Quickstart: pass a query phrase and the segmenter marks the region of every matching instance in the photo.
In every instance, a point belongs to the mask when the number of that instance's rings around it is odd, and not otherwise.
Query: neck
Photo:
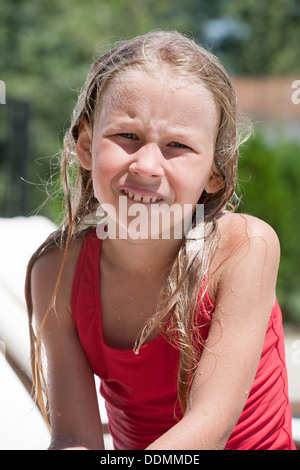
[[[102,241],[102,257],[115,268],[131,275],[145,278],[165,274],[172,264],[181,245],[182,240],[134,240],[112,239],[107,239]]]

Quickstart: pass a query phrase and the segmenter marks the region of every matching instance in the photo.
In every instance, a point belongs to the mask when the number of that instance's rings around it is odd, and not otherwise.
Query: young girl
[[[216,57],[177,32],[154,32],[123,43],[101,57],[91,68],[74,113],[71,127],[66,136],[62,164],[62,174],[66,192],[67,217],[61,228],[49,237],[33,256],[28,268],[26,291],[33,351],[33,374],[38,399],[51,428],[51,449],[103,449],[103,439],[93,374],[100,376],[102,394],[106,403],[110,430],[116,449],[293,449],[281,313],[274,293],[279,261],[279,243],[274,231],[265,223],[253,217],[228,211],[235,189],[241,121],[230,79]],[[182,231],[182,237],[162,236],[161,222],[153,236],[153,210],[162,208],[162,219],[175,204],[177,208],[193,207],[192,232]],[[130,236],[129,225],[135,220],[132,212],[137,202],[146,214],[140,225],[147,223],[143,236]],[[127,236],[121,236],[122,197],[127,207]],[[197,206],[204,207],[204,218],[196,222],[195,215]],[[78,165],[77,177],[71,189],[68,174],[74,175],[74,164]],[[42,371],[42,345],[46,354],[47,378]],[[116,230],[108,229],[115,213]],[[47,406],[43,406],[43,388],[47,396]],[[176,222],[170,217],[170,230]]]

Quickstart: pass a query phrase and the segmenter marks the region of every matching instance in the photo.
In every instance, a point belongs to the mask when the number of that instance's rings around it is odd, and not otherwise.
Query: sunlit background
[[[23,282],[26,263],[30,254],[60,220],[61,198],[59,179],[59,153],[79,89],[84,81],[89,67],[95,58],[118,41],[155,29],[176,29],[194,38],[213,52],[223,63],[234,80],[240,108],[251,116],[255,125],[254,137],[241,149],[238,192],[242,197],[241,210],[260,217],[272,225],[279,235],[282,253],[277,294],[282,308],[287,340],[287,359],[289,366],[294,417],[300,413],[300,293],[300,34],[300,0],[177,0],[71,0],[2,0],[0,18],[0,247],[1,256],[0,263],[0,346],[9,365],[9,373],[30,388],[30,382],[25,379],[29,357],[26,326],[26,314],[23,296]],[[0,448],[3,448],[5,430],[0,408]],[[18,441],[15,445],[29,447],[33,445]],[[3,362],[0,368],[3,374],[7,364]]]

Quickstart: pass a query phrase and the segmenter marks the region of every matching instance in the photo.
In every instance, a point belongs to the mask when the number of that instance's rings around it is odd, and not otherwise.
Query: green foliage
[[[34,212],[46,199],[46,191],[50,191],[50,202],[41,208],[40,213],[56,221],[61,208],[58,153],[62,146],[62,139],[79,90],[94,59],[118,40],[144,33],[152,29],[175,29],[188,34],[211,48],[232,74],[239,75],[296,75],[300,73],[300,0],[229,0],[184,0],[90,0],[86,3],[79,0],[1,0],[0,43],[1,50],[0,79],[6,83],[7,104],[0,107],[0,215],[14,216],[19,214],[22,201],[26,203],[24,215]],[[278,292],[286,318],[300,322],[299,267],[299,254],[298,238],[300,226],[297,203],[300,199],[299,188],[299,145],[278,140],[270,147],[259,135],[245,146],[240,163],[239,182],[244,195],[244,207],[246,211],[267,221],[275,228],[281,240],[282,258],[279,276]],[[24,123],[14,121],[15,102],[29,104],[28,136],[24,129]],[[23,163],[19,153],[27,139],[27,161]],[[29,182],[21,184],[21,177]]]
[[[227,66],[236,74],[261,76],[265,75],[300,74],[300,5],[299,0],[267,0],[263,1],[257,0],[226,0],[220,10],[220,16],[234,18],[239,25],[245,29],[245,35],[243,41],[224,42],[220,51]]]
[[[52,169],[56,162],[56,154],[61,150],[64,131],[69,126],[69,121],[79,90],[83,83],[90,65],[97,56],[109,48],[117,41],[147,32],[152,29],[174,29],[194,31],[199,38],[199,29],[206,16],[201,5],[207,4],[205,0],[200,1],[188,0],[182,5],[169,0],[133,0],[129,2],[124,0],[90,0],[86,3],[79,0],[66,1],[62,0],[3,0],[1,4],[0,31],[1,60],[0,65],[0,79],[5,82],[7,93],[7,104],[0,107],[0,130],[6,128],[6,134],[0,131],[0,173],[0,215],[10,216],[17,215],[21,205],[17,201],[23,198],[27,205],[22,210],[26,214],[36,210],[45,201],[45,186],[56,188],[56,176],[52,176]],[[28,132],[29,157],[24,170],[17,148],[11,142],[25,140],[24,132],[19,134],[16,128],[25,128],[22,121],[17,127],[13,121],[16,101],[24,102],[30,104],[30,117]],[[52,204],[42,207],[39,213],[53,217]],[[19,167],[12,172],[8,160],[10,153],[15,155],[15,167],[19,160]],[[218,1],[215,8],[210,5],[208,12],[216,14]],[[29,183],[22,182],[21,177]]]
[[[299,242],[300,228],[300,214],[299,210],[300,192],[300,144],[296,142],[289,142],[279,137],[271,144],[266,143],[262,136],[259,134],[247,143],[242,151],[239,168],[239,185],[243,203],[239,209],[264,220],[272,226],[278,234],[281,245],[281,261],[278,280],[278,294],[282,307],[285,319],[300,324],[300,246]]]

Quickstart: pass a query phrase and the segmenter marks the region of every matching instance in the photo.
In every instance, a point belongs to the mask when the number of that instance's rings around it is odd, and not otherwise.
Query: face
[[[95,195],[101,204],[105,203],[114,206],[118,215],[120,204],[120,198],[126,202],[128,208],[137,203],[143,206],[148,213],[155,208],[175,206],[182,208],[182,213],[185,205],[195,207],[203,191],[212,192],[219,190],[222,185],[222,178],[213,170],[213,158],[219,119],[219,113],[212,95],[202,84],[174,79],[170,71],[164,71],[158,79],[143,72],[131,71],[122,74],[111,83],[104,96],[100,112],[96,120],[92,132],[86,125],[80,134],[77,146],[77,153],[84,167],[92,170]]]

